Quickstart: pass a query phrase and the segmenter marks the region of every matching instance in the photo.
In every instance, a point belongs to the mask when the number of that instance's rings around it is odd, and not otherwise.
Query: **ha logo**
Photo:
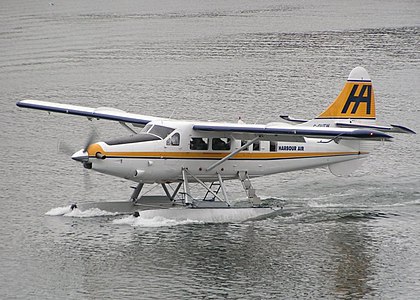
[[[353,103],[354,104],[352,109],[350,113],[355,115],[361,103],[366,103],[366,115],[370,115],[371,113],[371,94],[372,86],[370,85],[362,85],[360,91],[356,97],[356,93],[360,85],[356,84],[353,87],[341,112],[342,114],[346,114],[349,109],[351,104]]]

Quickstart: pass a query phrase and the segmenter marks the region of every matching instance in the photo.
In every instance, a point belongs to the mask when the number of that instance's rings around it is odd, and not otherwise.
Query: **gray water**
[[[260,195],[269,201],[285,200],[291,212],[265,220],[223,224],[144,223],[137,226],[114,223],[122,217],[109,216],[82,217],[48,216],[46,212],[77,202],[126,200],[130,195],[129,182],[84,170],[78,163],[57,152],[57,141],[65,141],[76,150],[81,148],[91,129],[91,123],[86,119],[18,109],[15,101],[30,98],[96,107],[107,106],[148,115],[205,120],[235,121],[240,116],[249,123],[275,121],[281,113],[300,118],[312,118],[328,106],[341,89],[351,69],[358,65],[365,66],[374,83],[378,120],[384,124],[402,124],[420,132],[420,3],[416,1],[161,1],[53,1],[1,1],[0,8],[0,117],[1,122],[0,229],[0,299],[298,299],[418,299],[420,292],[420,135],[396,135],[393,143],[379,144],[371,158],[350,177],[339,178],[322,169],[279,174],[253,181]],[[111,122],[97,121],[95,126],[103,139],[126,133],[122,127]],[[237,182],[229,184],[231,198],[245,197]]]

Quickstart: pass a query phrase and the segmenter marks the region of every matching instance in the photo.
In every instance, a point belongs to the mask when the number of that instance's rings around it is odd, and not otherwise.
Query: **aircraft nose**
[[[72,155],[71,158],[76,161],[83,162],[88,162],[89,158],[88,155],[89,154],[82,149]]]

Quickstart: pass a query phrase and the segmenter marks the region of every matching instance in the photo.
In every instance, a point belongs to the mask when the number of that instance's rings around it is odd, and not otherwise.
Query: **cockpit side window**
[[[230,150],[231,141],[230,138],[213,138],[212,141],[212,150]]]
[[[207,138],[196,137],[192,137],[190,140],[190,149],[193,150],[208,150],[209,139]]]
[[[174,131],[174,129],[172,128],[167,127],[158,125],[154,125],[148,132],[148,133],[153,134],[160,137],[160,138],[165,139],[170,133]]]
[[[175,133],[166,141],[166,145],[171,146],[179,146],[180,144],[180,134],[177,132]]]

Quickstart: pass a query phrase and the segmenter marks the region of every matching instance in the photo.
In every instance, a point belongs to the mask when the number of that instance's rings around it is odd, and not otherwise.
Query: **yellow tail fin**
[[[374,94],[371,80],[366,70],[361,67],[356,67],[351,72],[344,87],[341,92],[335,100],[322,114],[317,117],[317,119],[365,119],[374,120],[376,119]]]

